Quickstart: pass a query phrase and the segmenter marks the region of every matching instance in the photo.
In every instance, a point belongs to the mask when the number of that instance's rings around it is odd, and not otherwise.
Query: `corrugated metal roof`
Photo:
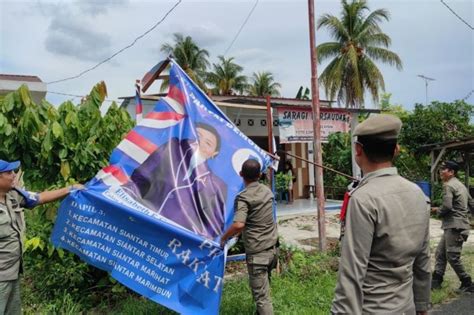
[[[266,97],[244,96],[240,95],[224,96],[219,96],[211,95],[210,98],[219,104],[227,103],[232,104],[234,108],[239,105],[263,106],[266,108]],[[286,106],[298,108],[312,108],[312,100],[304,100],[292,98],[271,97],[271,107],[279,107]],[[335,102],[324,100],[320,100],[320,104],[321,108],[329,108],[335,110],[337,110],[360,113],[380,113],[380,109],[348,108],[332,106]],[[166,95],[164,92],[159,94],[149,94],[141,96],[142,101],[146,100],[155,101]],[[125,107],[129,105],[131,100],[135,99],[135,96],[118,97],[124,100],[121,105],[121,107]]]
[[[467,137],[463,138],[455,139],[448,141],[430,144],[423,145],[417,148],[418,151],[425,151],[440,150],[444,148],[453,150],[455,149],[464,151],[473,152],[474,150],[474,137]]]
[[[43,82],[38,76],[28,75],[24,75],[6,74],[0,74],[0,80],[18,81],[35,82]]]

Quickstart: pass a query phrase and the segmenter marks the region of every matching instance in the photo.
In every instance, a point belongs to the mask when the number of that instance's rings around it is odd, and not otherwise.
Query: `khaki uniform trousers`
[[[8,281],[0,281],[0,315],[21,315],[21,309],[20,286],[20,279]]]
[[[253,297],[257,307],[257,314],[262,315],[269,315],[273,314],[273,309],[270,292],[271,270],[277,267],[278,256],[278,247],[272,247],[272,248],[253,254],[248,254],[246,259],[249,277],[249,282]]]
[[[445,229],[442,237],[437,247],[435,256],[436,260],[435,267],[435,273],[441,276],[444,276],[445,271],[448,261],[451,266],[457,275],[459,279],[464,279],[470,276],[469,275],[464,268],[461,261],[461,254],[463,242],[467,241],[469,230],[462,229],[448,228],[450,229]]]

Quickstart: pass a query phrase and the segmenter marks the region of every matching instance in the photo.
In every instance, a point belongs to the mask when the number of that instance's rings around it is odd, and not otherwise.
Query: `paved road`
[[[277,206],[276,212],[278,217],[291,215],[317,213],[317,201],[312,199],[297,199],[291,204],[287,204],[284,202],[278,202],[276,206]],[[343,201],[330,200],[326,200],[325,205],[325,211],[339,211]]]
[[[474,293],[464,293],[457,299],[450,303],[443,305],[432,310],[429,314],[434,314],[438,315],[442,314],[459,315],[470,315],[474,313]]]

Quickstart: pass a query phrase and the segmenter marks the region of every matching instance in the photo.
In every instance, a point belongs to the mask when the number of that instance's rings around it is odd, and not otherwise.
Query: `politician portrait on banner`
[[[213,239],[222,233],[224,223],[227,194],[227,186],[223,180],[214,173],[207,161],[218,156],[221,144],[220,136],[215,128],[210,125],[202,123],[195,123],[196,139],[183,139],[173,138],[163,145],[162,149],[156,150],[132,173],[131,180],[128,184],[128,188],[132,190],[131,195],[158,214],[197,234]]]

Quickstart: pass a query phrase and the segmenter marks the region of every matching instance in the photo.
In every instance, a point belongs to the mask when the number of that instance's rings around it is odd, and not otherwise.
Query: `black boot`
[[[472,282],[471,276],[470,278],[468,275],[468,277],[461,279],[461,285],[458,290],[461,292],[474,292],[474,285]]]
[[[443,281],[443,276],[440,275],[436,273],[433,273],[432,277],[431,286],[431,290],[433,290],[440,289]]]

